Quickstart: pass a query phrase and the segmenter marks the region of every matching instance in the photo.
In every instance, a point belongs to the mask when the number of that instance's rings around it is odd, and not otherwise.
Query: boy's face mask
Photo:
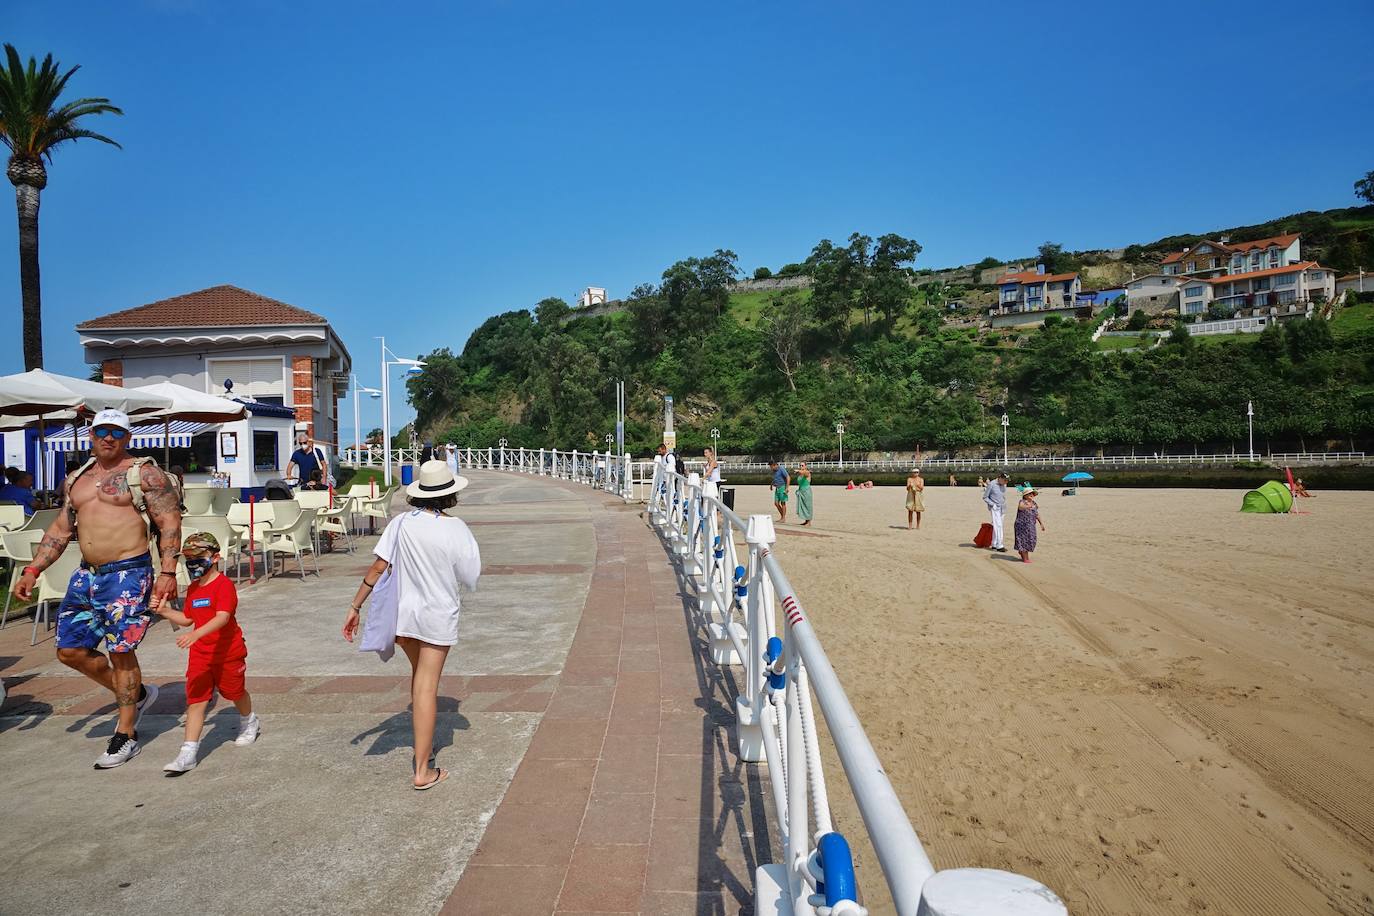
[[[213,556],[206,556],[194,557],[186,556],[185,563],[188,574],[192,579],[198,579],[205,575],[214,565],[214,560]]]

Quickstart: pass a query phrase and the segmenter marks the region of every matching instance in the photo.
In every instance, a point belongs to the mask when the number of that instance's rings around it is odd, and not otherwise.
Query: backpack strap
[[[134,459],[133,463],[126,472],[126,479],[130,495],[135,509],[146,517],[146,500],[141,483],[141,470],[143,466],[151,463],[155,468],[157,465],[155,459],[148,457]]]
[[[69,494],[72,486],[78,478],[93,466],[96,462],[95,458],[91,457],[77,469],[69,473],[66,478],[64,484],[63,492]]]

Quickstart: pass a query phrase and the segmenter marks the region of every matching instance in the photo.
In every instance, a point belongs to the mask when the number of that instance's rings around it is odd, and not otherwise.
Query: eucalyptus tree
[[[0,140],[10,151],[6,175],[15,187],[18,216],[24,362],[26,370],[43,367],[38,217],[41,191],[46,187],[48,178],[45,162],[51,163],[53,150],[62,144],[85,139],[95,140],[118,147],[117,141],[81,126],[89,116],[124,113],[103,97],[81,98],[63,103],[60,98],[79,65],[64,72],[49,53],[40,64],[31,56],[25,66],[17,50],[11,44],[5,44],[6,66],[0,69]]]

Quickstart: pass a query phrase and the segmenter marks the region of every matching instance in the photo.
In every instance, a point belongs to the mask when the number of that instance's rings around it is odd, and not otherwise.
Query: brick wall
[[[314,438],[313,377],[313,359],[308,356],[292,356],[292,398],[291,403],[295,410],[297,422],[306,424],[310,436]]]
[[[102,362],[102,379],[105,384],[111,385],[119,387],[123,387],[123,365],[121,359],[108,359]]]

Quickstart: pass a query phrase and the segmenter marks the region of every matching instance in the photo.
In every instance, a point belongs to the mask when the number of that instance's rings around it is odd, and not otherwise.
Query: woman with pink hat
[[[376,587],[378,593],[369,609],[369,622],[362,649],[380,651],[384,659],[390,657],[391,646],[369,645],[374,615],[390,615],[394,607],[394,642],[402,648],[412,666],[411,695],[415,764],[413,788],[426,791],[448,777],[447,771],[431,766],[439,680],[450,648],[457,642],[461,584],[475,590],[481,569],[480,550],[466,523],[445,513],[457,503],[457,495],[470,481],[454,474],[445,461],[434,459],[421,464],[417,480],[405,489],[411,511],[390,519],[374,551],[376,559],[365,575],[348,612],[342,634],[351,643],[358,629],[362,604]]]

